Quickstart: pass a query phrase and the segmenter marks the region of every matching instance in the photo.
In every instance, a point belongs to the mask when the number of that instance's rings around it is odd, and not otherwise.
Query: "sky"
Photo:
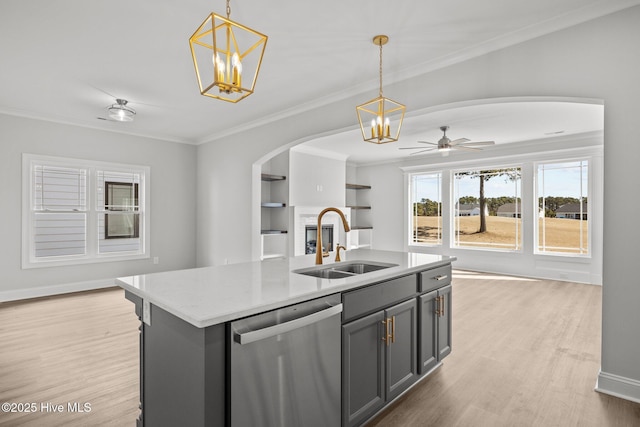
[[[577,198],[581,196],[586,197],[588,193],[588,172],[587,161],[570,162],[538,165],[538,191],[540,196],[573,197]],[[510,180],[505,176],[497,176],[485,182],[485,197],[489,198],[505,196],[512,197],[520,194],[519,183]],[[434,174],[426,174],[417,187],[415,199],[427,198],[431,200],[441,200],[439,185],[439,181]],[[454,181],[458,184],[458,196],[479,196],[479,179],[466,176]]]

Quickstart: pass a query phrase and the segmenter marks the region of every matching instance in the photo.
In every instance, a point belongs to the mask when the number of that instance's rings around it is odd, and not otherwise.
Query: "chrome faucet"
[[[323,264],[323,250],[324,250],[322,242],[322,218],[324,214],[330,211],[336,212],[341,218],[345,232],[349,232],[350,228],[345,216],[344,216],[343,212],[336,208],[332,207],[328,207],[320,212],[318,216],[317,228],[316,249],[316,257],[315,264],[319,265]]]

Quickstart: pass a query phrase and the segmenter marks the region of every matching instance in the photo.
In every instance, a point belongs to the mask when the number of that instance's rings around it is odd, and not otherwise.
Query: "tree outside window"
[[[454,205],[453,209],[454,239],[453,246],[460,247],[487,248],[509,250],[520,250],[522,246],[521,183],[521,167],[516,167],[496,169],[477,169],[454,172]]]

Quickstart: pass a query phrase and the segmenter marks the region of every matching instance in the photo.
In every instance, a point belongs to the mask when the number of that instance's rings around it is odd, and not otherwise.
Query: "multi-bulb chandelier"
[[[201,94],[210,97],[235,103],[253,93],[268,36],[230,20],[231,11],[229,1],[226,0],[226,18],[214,13],[210,14],[190,38],[190,47]]]
[[[373,38],[373,43],[379,46],[380,52],[379,78],[380,82],[379,91],[379,96],[374,99],[356,107],[359,122],[362,133],[363,139],[368,142],[380,144],[396,141],[398,140],[406,108],[404,105],[383,96],[382,81],[382,46],[388,42],[389,37],[385,35],[378,35]]]

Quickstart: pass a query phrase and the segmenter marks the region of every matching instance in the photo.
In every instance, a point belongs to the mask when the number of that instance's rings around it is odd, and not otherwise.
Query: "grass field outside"
[[[492,216],[486,217],[487,225],[487,231],[483,233],[478,233],[480,222],[479,216],[468,216],[464,217],[456,217],[454,221],[455,246],[495,248],[499,249],[516,250],[521,248],[522,234],[522,220],[518,218],[511,218]],[[554,252],[578,254],[588,254],[587,244],[588,240],[588,220],[578,220],[558,218],[540,218],[538,225],[538,250],[544,252]],[[442,218],[434,216],[415,216],[414,221],[414,242],[419,243],[437,244],[441,234]]]

